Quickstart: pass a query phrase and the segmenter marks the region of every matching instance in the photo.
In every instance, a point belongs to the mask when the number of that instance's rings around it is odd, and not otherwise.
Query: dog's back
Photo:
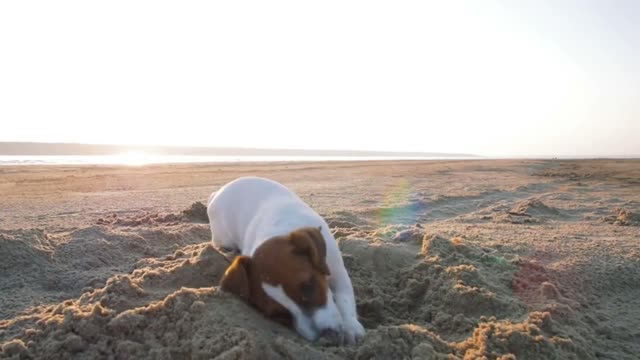
[[[249,255],[257,245],[258,241],[265,240],[269,237],[285,234],[299,224],[302,213],[312,217],[315,213],[296,195],[284,186],[268,179],[257,177],[242,177],[227,184],[220,189],[209,199],[207,212],[209,217],[214,245],[221,247],[238,249],[244,254]],[[281,233],[260,233],[264,229]],[[285,216],[290,208],[292,216]]]

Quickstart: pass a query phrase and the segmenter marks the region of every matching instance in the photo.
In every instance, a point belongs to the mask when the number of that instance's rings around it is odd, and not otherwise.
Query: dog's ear
[[[250,293],[249,273],[251,264],[251,258],[247,256],[237,256],[232,263],[227,269],[220,283],[222,290],[232,293],[247,302],[249,301]]]
[[[290,234],[290,238],[294,248],[293,252],[298,255],[308,256],[313,267],[317,270],[326,275],[330,275],[330,272],[326,263],[326,245],[323,237],[320,231],[321,227],[311,227],[295,231]]]

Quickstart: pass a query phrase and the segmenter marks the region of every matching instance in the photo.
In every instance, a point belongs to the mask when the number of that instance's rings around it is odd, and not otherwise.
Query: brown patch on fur
[[[292,323],[292,318],[289,312],[265,293],[261,284],[265,282],[274,285],[281,285],[286,294],[303,309],[309,311],[326,304],[328,287],[327,277],[329,270],[326,264],[326,248],[324,240],[318,228],[311,227],[299,229],[285,236],[276,237],[266,241],[259,247],[251,258],[244,256],[238,256],[227,270],[221,282],[222,289],[238,296],[254,306],[270,318],[289,327]]]
[[[250,295],[249,277],[248,272],[251,259],[246,256],[238,256],[226,270],[220,284],[221,288],[226,291],[236,295],[245,301],[249,301]]]
[[[330,272],[326,263],[326,245],[319,228],[304,228],[299,230],[295,231],[290,234],[290,238],[295,248],[294,252],[295,254],[308,256],[315,269],[326,275],[330,275]]]

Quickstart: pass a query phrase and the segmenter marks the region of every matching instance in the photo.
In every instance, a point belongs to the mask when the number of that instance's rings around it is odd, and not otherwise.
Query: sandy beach
[[[468,160],[460,161],[395,161],[296,163],[196,164],[133,166],[0,166],[0,358],[32,359],[434,359],[639,359],[640,343],[640,160],[543,161],[539,160]],[[241,301],[216,287],[233,254],[223,254],[214,249],[203,205],[210,194],[226,182],[243,175],[259,175],[279,181],[294,190],[329,222],[354,285],[359,314],[367,332],[362,344],[350,348],[307,342],[293,331],[267,319]]]

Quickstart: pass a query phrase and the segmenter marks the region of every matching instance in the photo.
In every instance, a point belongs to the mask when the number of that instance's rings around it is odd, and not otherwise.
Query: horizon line
[[[83,146],[98,148],[124,148],[145,149],[149,152],[167,150],[208,151],[220,151],[224,152],[235,151],[243,151],[282,152],[325,153],[346,153],[359,154],[360,156],[369,155],[380,155],[385,154],[403,156],[442,156],[465,157],[483,157],[482,155],[452,152],[422,151],[405,151],[383,150],[323,149],[278,148],[253,147],[235,146],[202,146],[147,144],[119,144],[68,142],[49,142],[27,141],[0,141],[0,155],[6,155],[7,147],[16,146],[24,148],[31,146],[72,146],[76,147]],[[18,154],[21,155],[31,155],[32,150],[29,154]]]

